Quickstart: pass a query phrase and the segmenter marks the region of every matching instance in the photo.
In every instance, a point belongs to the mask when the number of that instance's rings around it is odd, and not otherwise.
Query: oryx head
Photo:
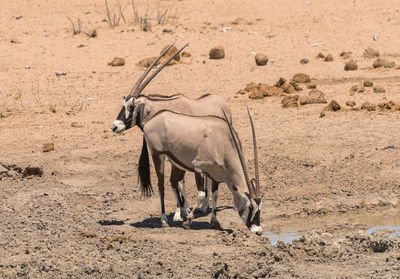
[[[172,44],[164,50],[151,64],[141,76],[138,80],[128,96],[123,98],[123,105],[118,115],[116,120],[112,123],[112,131],[116,133],[121,133],[126,130],[137,125],[142,128],[141,125],[141,119],[140,119],[142,115],[144,102],[140,98],[140,94],[143,90],[158,73],[176,56],[185,48],[188,44],[187,44],[170,57],[162,64],[142,83],[144,79],[151,70],[166,53],[172,48],[174,44]]]
[[[237,205],[235,204],[239,214],[243,221],[250,230],[255,233],[261,233],[262,229],[260,223],[261,198],[259,177],[258,156],[256,139],[255,130],[251,115],[249,110],[247,106],[246,106],[249,117],[252,130],[253,142],[254,155],[255,173],[255,177],[251,180],[249,179],[248,172],[243,153],[238,140],[237,136],[224,111],[223,112],[231,134],[236,149],[238,153],[244,174],[248,190],[248,194],[240,203],[239,200]]]

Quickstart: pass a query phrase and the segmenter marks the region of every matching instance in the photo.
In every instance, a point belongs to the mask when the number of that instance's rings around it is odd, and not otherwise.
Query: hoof
[[[222,228],[219,222],[215,219],[216,220],[211,220],[211,225],[213,229],[221,230]]]
[[[165,220],[162,220],[162,227],[164,228],[169,227],[168,221],[167,223]]]
[[[182,225],[184,229],[190,229],[191,224],[190,223],[186,221],[185,223],[184,221]]]
[[[175,222],[183,222],[183,220],[181,216],[179,215],[174,215],[173,220]]]

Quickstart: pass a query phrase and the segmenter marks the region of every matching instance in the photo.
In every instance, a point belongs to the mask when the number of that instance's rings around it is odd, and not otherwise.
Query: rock
[[[323,111],[322,110],[319,117],[321,118],[325,117],[325,112]]]
[[[381,86],[377,85],[374,87],[374,93],[385,93],[385,89]]]
[[[191,53],[187,51],[182,51],[181,55],[183,56],[181,57],[191,57]]]
[[[285,84],[287,80],[285,78],[281,77],[280,77],[278,81],[276,82],[275,86],[280,88],[281,87]]]
[[[374,58],[379,57],[379,51],[376,50],[371,48],[366,48],[368,49],[365,49],[363,54],[364,58]]]
[[[307,86],[308,89],[316,89],[316,87],[317,87],[315,83],[309,83]]]
[[[41,176],[43,175],[43,171],[42,167],[36,166],[29,166],[25,168],[22,173],[23,177],[32,176]]]
[[[323,92],[317,89],[314,89],[310,91],[308,96],[304,96],[300,97],[300,105],[314,104],[327,103],[325,96]]]
[[[311,81],[311,79],[309,75],[302,73],[298,73],[296,74],[292,77],[292,81],[298,83],[310,83]]]
[[[361,110],[374,111],[376,110],[376,104],[373,104],[367,101],[365,102],[361,105]]]
[[[20,44],[21,42],[21,41],[15,38],[11,38],[10,41],[10,43]]]
[[[356,105],[355,101],[347,101],[346,104],[346,106],[353,107]]]
[[[118,57],[114,57],[114,59],[110,62],[107,64],[110,66],[114,66],[112,67],[119,66],[124,66],[125,64],[125,60],[122,58]]]
[[[299,97],[298,95],[295,95],[291,96],[287,96],[282,99],[281,103],[283,108],[293,108],[298,107],[298,103]]]
[[[259,83],[249,82],[244,89],[240,89],[236,94],[242,94],[249,93],[249,98],[256,99],[260,99],[262,95],[264,97],[271,96],[279,96],[286,95],[282,88],[279,88],[275,86],[271,87],[270,85],[263,83]]]
[[[329,62],[333,61],[333,55],[331,54],[329,54],[325,56],[324,60],[325,62]]]
[[[318,52],[317,58],[319,58],[324,59],[325,57],[325,56],[321,51],[319,54]]]
[[[213,48],[212,48],[209,53],[209,58],[212,59],[223,59],[225,56],[224,48],[221,46],[217,46]]]
[[[262,66],[266,65],[268,61],[268,57],[264,54],[261,54],[259,53],[255,55],[255,59],[256,63],[258,66]]]
[[[329,111],[333,111],[333,112],[337,111],[341,109],[341,106],[334,100],[333,100],[328,104],[329,105],[325,107],[324,110]]]
[[[352,96],[356,93],[363,93],[365,90],[364,86],[360,85],[353,85],[350,89],[350,96]]]
[[[395,66],[395,62],[393,61],[389,61],[385,59],[381,58],[376,59],[373,63],[373,67],[376,68],[380,67],[389,68],[393,68]]]
[[[385,102],[378,104],[378,107],[383,110],[389,110],[396,111],[400,111],[400,104],[399,102],[387,101],[389,102]]]
[[[263,99],[264,97],[263,92],[260,90],[254,90],[249,93],[249,98],[252,99]]]
[[[368,80],[363,82],[364,87],[372,87],[373,86],[373,82]]]
[[[8,169],[1,165],[0,166],[0,174],[7,173],[8,171]]]
[[[42,150],[43,152],[47,152],[54,151],[55,147],[54,149],[54,143],[46,143],[44,144],[43,145]]]
[[[305,58],[301,59],[300,62],[301,64],[305,64],[309,63],[309,60]]]
[[[358,66],[356,62],[353,60],[348,61],[345,65],[344,70],[347,71],[357,70]]]

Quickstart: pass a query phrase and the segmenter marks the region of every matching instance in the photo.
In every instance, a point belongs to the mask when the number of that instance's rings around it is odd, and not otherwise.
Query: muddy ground
[[[1,2],[0,35],[0,277],[5,278],[287,278],[400,278],[400,235],[396,226],[400,225],[399,193],[400,169],[400,113],[395,104],[400,101],[400,66],[399,36],[400,14],[397,0],[279,1],[161,1],[161,10],[169,8],[163,25],[156,24],[156,5],[149,6],[151,30],[146,32],[135,22],[130,1],[122,3],[125,21],[112,28],[107,24],[104,1],[35,1]],[[233,208],[232,197],[225,185],[221,185],[218,216],[224,230],[213,230],[209,224],[210,215],[197,215],[192,230],[184,230],[180,223],[171,222],[176,200],[167,184],[166,202],[171,227],[160,228],[160,208],[158,194],[146,200],[141,197],[137,184],[136,168],[141,147],[141,132],[137,127],[119,135],[112,134],[110,127],[121,107],[121,101],[143,70],[137,64],[141,59],[157,55],[163,47],[174,41],[180,46],[190,41],[187,50],[191,55],[168,67],[148,86],[144,93],[172,94],[179,93],[195,98],[209,92],[224,97],[232,109],[234,126],[239,133],[250,167],[253,163],[250,131],[245,106],[251,108],[258,136],[263,202],[261,218],[263,229],[273,233],[296,232],[300,238],[290,243],[272,245],[268,239],[253,235],[248,231]],[[311,80],[324,95],[326,102],[283,108],[281,102],[285,95],[308,96],[307,84],[298,83],[302,90],[251,100],[248,93],[236,94],[250,82],[274,84],[283,76],[288,81],[298,72],[310,75]],[[379,57],[388,61],[387,67],[373,67],[376,57],[363,55],[366,48],[378,49]],[[209,50],[218,45],[225,47],[225,59],[209,60]],[[196,201],[193,175],[188,174],[187,185],[190,206]],[[84,32],[74,35],[68,17],[77,24],[77,18],[82,19]],[[269,60],[266,66],[256,66],[255,53],[267,54]],[[125,58],[125,66],[115,67],[107,65],[115,57]],[[345,63],[352,59],[358,64],[357,71],[344,71]],[[323,109],[334,99],[342,108],[335,112]],[[139,15],[144,15],[146,1],[137,1]],[[393,226],[370,233],[373,226]],[[316,56],[320,53],[334,57],[331,61]],[[109,0],[110,12],[115,13],[115,2]],[[363,87],[364,81],[373,81],[373,87]],[[96,29],[96,38],[85,35]],[[373,106],[393,101],[389,110],[387,105]],[[355,102],[354,108],[345,104],[349,101]],[[343,51],[352,53],[340,56]]]

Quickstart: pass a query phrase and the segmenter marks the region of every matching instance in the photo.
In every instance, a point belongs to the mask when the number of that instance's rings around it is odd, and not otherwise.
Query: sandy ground
[[[400,235],[389,229],[367,234],[369,227],[381,225],[400,225],[399,197],[400,165],[400,112],[384,110],[369,111],[349,108],[344,103],[354,100],[357,109],[366,101],[376,104],[400,100],[399,45],[400,7],[397,0],[273,1],[162,1],[162,7],[170,7],[169,21],[161,26],[153,23],[152,32],[145,32],[133,21],[132,6],[124,8],[125,22],[111,29],[105,21],[104,1],[1,1],[0,25],[0,278],[254,278],[400,278]],[[157,55],[162,48],[174,40],[180,46],[189,41],[190,57],[182,58],[182,62],[168,67],[155,78],[144,93],[172,94],[181,93],[193,99],[207,92],[225,97],[233,112],[233,123],[241,138],[248,161],[252,165],[251,133],[245,108],[246,103],[252,111],[258,137],[263,201],[261,218],[264,230],[279,233],[294,229],[302,237],[293,243],[273,245],[267,239],[250,234],[234,210],[232,197],[225,185],[221,185],[218,217],[224,230],[213,230],[209,224],[209,215],[197,216],[191,230],[184,230],[180,223],[172,223],[175,199],[167,184],[166,204],[171,226],[160,228],[160,206],[157,194],[147,200],[142,199],[138,188],[136,168],[141,146],[141,131],[135,127],[121,136],[112,134],[110,127],[121,107],[121,101],[143,70],[136,65],[143,58]],[[281,77],[289,79],[298,72],[309,74],[328,102],[335,100],[342,106],[341,110],[320,115],[326,104],[314,104],[282,109],[281,97],[267,97],[255,100],[236,93],[250,82],[261,82],[273,85]],[[396,63],[392,68],[372,68],[375,58],[367,58],[362,55],[367,47],[379,50],[380,57]],[[83,33],[74,35],[68,18],[82,20],[85,30],[96,29],[98,37],[90,38]],[[385,93],[375,93],[371,87],[350,96],[350,88],[367,80],[385,88]],[[347,60],[338,55],[343,51],[350,51],[359,68],[355,71],[343,71]],[[225,48],[225,59],[209,60],[208,51],[218,44]],[[193,206],[196,195],[193,174],[187,176],[189,202]],[[255,66],[254,53],[264,53],[270,58],[266,66]],[[125,66],[113,67],[106,65],[116,56],[125,58]],[[332,54],[334,61],[326,62],[316,57],[319,52]],[[28,165],[41,167],[44,175],[38,176],[34,171],[25,169]],[[290,95],[308,96],[306,84],[298,84],[303,90]],[[45,143],[54,143],[54,151],[42,152]],[[298,63],[303,58],[310,59],[308,64]],[[219,30],[224,27],[232,27],[226,33]],[[54,72],[67,72],[58,77]],[[231,22],[240,17],[237,25]]]

